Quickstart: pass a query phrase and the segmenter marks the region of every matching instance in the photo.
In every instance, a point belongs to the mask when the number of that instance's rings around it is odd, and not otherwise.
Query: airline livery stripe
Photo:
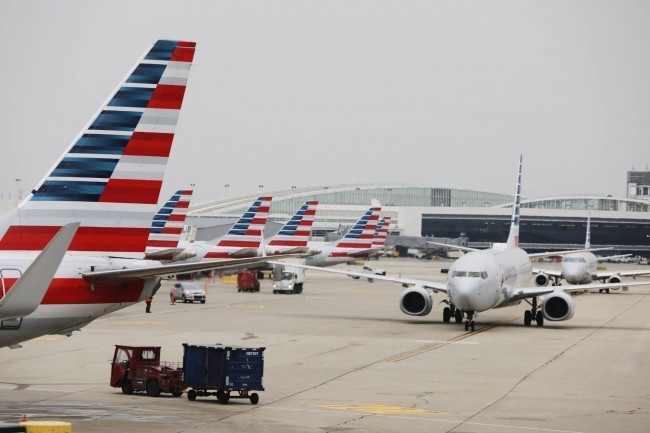
[[[91,130],[105,130],[130,131],[134,131],[140,120],[143,114],[142,112],[128,111],[103,110],[95,119],[91,126],[88,128]]]
[[[168,225],[164,227],[160,233],[165,234],[169,234],[180,235],[182,232],[182,227],[176,228]]]
[[[88,134],[87,134],[83,134],[75,144],[69,153],[100,154],[121,155],[130,139],[129,135]]]
[[[77,231],[69,247],[69,251],[102,251],[125,252],[143,252],[149,235],[149,228],[108,227],[87,227],[81,226]],[[42,250],[58,231],[61,227],[53,226],[11,226],[0,241],[0,250]]]
[[[149,239],[148,243],[148,247],[158,247],[173,248],[177,247],[178,243],[178,240],[168,241],[159,240],[155,240]]]
[[[170,153],[174,133],[138,132],[133,133],[124,151],[124,155],[141,156],[145,156],[168,157]]]
[[[129,83],[152,84],[158,84],[164,72],[166,67],[165,65],[151,64],[139,64],[126,82]]]
[[[222,239],[218,244],[218,246],[226,247],[257,248],[260,246],[260,240],[254,241],[236,240]]]
[[[159,84],[156,88],[147,105],[147,108],[176,109],[180,109],[181,107],[185,91],[185,86],[179,86]]]
[[[287,240],[289,239],[285,240],[276,239],[271,241],[268,245],[271,246],[290,246],[294,247],[303,246],[307,246],[307,241]]]
[[[91,290],[90,283],[81,278],[54,278],[50,284],[41,304],[46,305],[68,305],[89,304],[116,303],[137,302],[142,292],[144,281],[134,281],[130,283],[129,290],[124,290],[123,284],[115,283],[111,284],[107,283],[95,283]],[[5,283],[11,286],[15,283],[16,279],[4,279]]]
[[[162,181],[156,180],[138,180],[120,179],[110,178],[99,200],[101,202],[130,203],[156,204],[157,203]]]

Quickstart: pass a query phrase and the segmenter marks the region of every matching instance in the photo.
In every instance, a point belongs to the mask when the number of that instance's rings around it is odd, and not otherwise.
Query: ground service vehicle
[[[130,346],[116,345],[111,367],[110,386],[115,387],[121,387],[123,394],[131,394],[135,391],[144,391],[150,396],[156,397],[162,392],[171,394],[176,397],[182,395],[184,389],[183,378],[183,371],[179,362],[161,362],[160,357],[160,346]]]
[[[273,282],[273,294],[282,293],[291,293],[296,294],[302,292],[304,280],[305,280],[305,269],[286,265],[276,265],[278,268],[274,269]]]
[[[252,404],[257,404],[259,400],[258,394],[249,392],[256,390],[264,390],[263,383],[264,351],[266,347],[250,348],[216,345],[197,345],[183,344],[184,348],[183,364],[184,384],[188,387],[187,396],[188,400],[193,401],[199,396],[215,395],[221,404],[227,404],[231,398],[248,398]],[[238,395],[230,395],[234,390]]]
[[[237,286],[238,292],[246,291],[251,292],[258,292],[260,289],[260,285],[259,281],[257,277],[257,272],[246,269],[238,272],[237,277]]]

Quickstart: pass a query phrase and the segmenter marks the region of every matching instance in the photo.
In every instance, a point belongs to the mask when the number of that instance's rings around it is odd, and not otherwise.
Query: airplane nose
[[[449,283],[449,295],[452,302],[456,307],[464,311],[473,311],[477,312],[484,311],[493,307],[496,301],[490,294],[488,287],[482,284],[482,280],[473,278],[471,279],[463,279]]]

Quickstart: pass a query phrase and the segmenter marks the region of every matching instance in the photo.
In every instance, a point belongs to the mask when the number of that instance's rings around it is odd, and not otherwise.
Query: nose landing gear
[[[465,331],[471,330],[473,333],[475,330],[474,312],[468,311],[470,312],[465,312],[466,316],[465,327]]]

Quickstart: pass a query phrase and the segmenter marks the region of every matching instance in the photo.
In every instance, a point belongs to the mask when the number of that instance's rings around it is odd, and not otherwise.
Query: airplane
[[[590,224],[591,216],[588,215],[586,232],[585,251],[564,255],[561,262],[561,270],[532,270],[536,275],[534,280],[537,287],[546,287],[550,281],[552,286],[560,285],[563,278],[567,283],[574,285],[577,284],[587,284],[595,281],[599,281],[603,283],[622,283],[622,277],[632,276],[633,277],[650,274],[650,271],[613,271],[602,272],[597,270],[598,263],[609,259],[629,256],[630,254],[597,257],[592,251],[597,251],[590,248]],[[600,293],[609,293],[610,287],[599,289]],[[617,285],[610,288],[615,290],[619,288]]]
[[[306,201],[290,219],[267,244],[265,248],[267,254],[274,255],[279,255],[291,253],[307,253],[310,249],[308,245],[311,234],[311,228],[313,224],[318,204],[318,201]]]
[[[544,320],[553,321],[562,321],[572,318],[576,309],[575,302],[569,293],[614,286],[610,284],[594,284],[547,288],[531,287],[526,286],[532,275],[531,255],[519,247],[519,235],[521,188],[523,158],[520,156],[510,230],[506,243],[496,243],[490,248],[483,250],[472,250],[455,260],[449,269],[447,282],[443,283],[390,276],[374,275],[368,280],[383,280],[397,282],[408,288],[400,296],[400,308],[403,313],[414,316],[425,316],[431,312],[433,305],[432,293],[442,293],[448,296],[442,303],[448,304],[443,310],[443,322],[448,323],[453,316],[457,324],[464,321],[466,331],[475,331],[475,319],[478,313],[492,309],[519,305],[523,300],[532,307],[524,313],[524,325],[529,327],[534,319],[538,326],[543,326]],[[367,273],[337,270],[302,265],[302,267],[351,276],[368,277]],[[536,258],[542,254],[557,255],[559,252],[535,253]],[[627,283],[627,285],[648,285],[650,282]]]
[[[183,189],[175,192],[170,198],[156,214],[153,219],[146,248],[145,255],[146,259],[162,261],[183,261],[195,256],[195,252],[187,248],[180,247],[187,210],[190,204],[193,191],[192,189]]]
[[[220,268],[237,268],[262,261],[259,257],[217,262],[168,264],[142,259],[155,212],[196,46],[194,41],[159,40],[150,47],[40,182],[16,208],[0,217],[0,285],[2,292],[0,303],[0,347],[20,348],[22,342],[50,334],[70,335],[100,317],[153,296],[160,286],[162,276]]]
[[[390,216],[385,216],[380,219],[375,232],[372,244],[374,250],[375,249],[378,254],[385,246],[386,241],[390,224],[391,218]]]
[[[346,234],[338,240],[331,242],[309,242],[309,248],[315,252],[319,252],[305,258],[305,265],[315,267],[331,266],[340,263],[344,263],[366,257],[373,252],[373,242],[381,208],[378,206],[371,206],[364,214]]]

